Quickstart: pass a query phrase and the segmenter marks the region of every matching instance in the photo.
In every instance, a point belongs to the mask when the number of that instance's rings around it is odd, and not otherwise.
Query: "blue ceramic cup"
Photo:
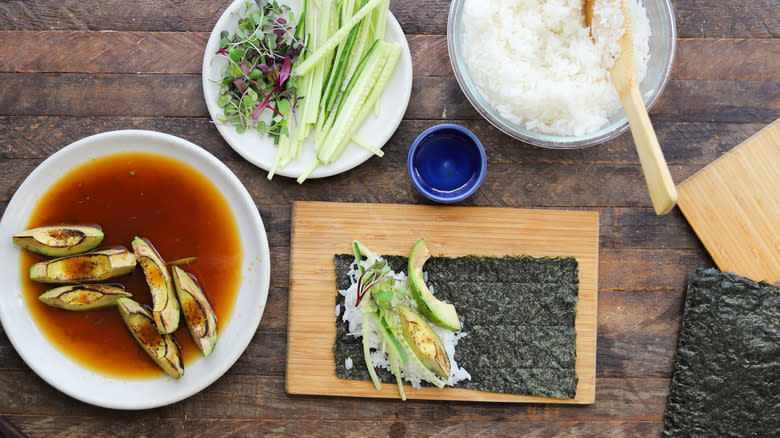
[[[441,124],[428,129],[418,136],[411,146],[408,157],[408,170],[412,183],[423,195],[432,200],[443,203],[453,203],[465,199],[474,193],[483,181],[486,171],[486,156],[482,144],[472,132],[465,128],[452,124]]]

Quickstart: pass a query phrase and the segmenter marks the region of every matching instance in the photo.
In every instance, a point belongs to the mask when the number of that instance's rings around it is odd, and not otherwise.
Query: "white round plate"
[[[217,116],[223,114],[222,109],[217,105],[222,71],[227,63],[226,58],[215,55],[220,46],[220,34],[224,29],[233,35],[237,26],[239,15],[244,13],[247,0],[236,0],[225,11],[217,22],[207,44],[203,62],[202,75],[204,95],[210,116],[225,141],[241,156],[258,167],[268,171],[273,165],[276,149],[271,138],[249,129],[241,135],[237,133],[235,127],[217,122]],[[379,148],[385,144],[396,130],[406,111],[412,88],[412,61],[408,45],[402,29],[392,13],[388,13],[385,40],[392,43],[400,43],[402,47],[402,54],[392,76],[379,100],[379,116],[369,115],[356,135]],[[371,157],[372,153],[352,143],[334,163],[318,166],[309,178],[321,178],[344,172],[357,166]],[[316,159],[311,138],[305,142],[301,159],[291,161],[286,167],[277,170],[275,174],[290,177],[297,177]],[[293,11],[297,13],[298,3],[294,0],[279,2],[289,4]]]
[[[29,367],[52,386],[75,398],[94,405],[117,409],[144,409],[162,406],[182,400],[204,389],[227,371],[244,351],[255,333],[264,311],[270,281],[270,263],[268,242],[263,223],[254,202],[240,181],[224,164],[199,146],[174,136],[150,131],[127,130],[103,133],[88,137],[71,144],[52,155],[32,171],[13,196],[0,222],[0,275],[4,285],[0,298],[0,320],[7,335],[16,350]],[[186,163],[198,170],[213,183],[224,196],[233,212],[243,244],[241,280],[233,312],[228,324],[219,335],[219,341],[211,356],[199,358],[187,366],[184,376],[178,380],[164,377],[143,380],[106,377],[82,367],[51,345],[35,324],[25,303],[20,276],[20,248],[12,244],[12,235],[25,229],[36,203],[52,184],[76,166],[94,158],[129,151],[147,152],[166,156]]]

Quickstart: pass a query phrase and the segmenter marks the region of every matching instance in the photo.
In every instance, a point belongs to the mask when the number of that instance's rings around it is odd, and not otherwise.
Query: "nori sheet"
[[[457,363],[471,374],[471,380],[459,382],[456,386],[475,390],[569,399],[574,399],[577,381],[574,367],[576,358],[576,333],[574,325],[578,290],[578,266],[575,258],[493,257],[430,257],[424,268],[436,298],[454,304],[461,318],[462,330],[468,334],[459,340],[455,356]],[[340,378],[356,380],[371,380],[363,360],[362,339],[347,334],[348,328],[340,316],[336,319],[337,337],[334,346],[336,374]],[[338,290],[343,290],[351,286],[347,274],[354,255],[341,254],[334,257]],[[407,271],[407,258],[398,256],[383,256],[395,272]],[[395,377],[383,369],[376,369],[382,382],[395,383]],[[344,361],[349,356],[353,361],[353,368],[346,370]],[[343,297],[336,292],[336,303],[343,310]]]
[[[664,418],[664,437],[761,437],[780,436],[780,285],[758,283],[731,273],[722,273],[715,269],[699,269],[689,275],[683,318],[667,409]]]

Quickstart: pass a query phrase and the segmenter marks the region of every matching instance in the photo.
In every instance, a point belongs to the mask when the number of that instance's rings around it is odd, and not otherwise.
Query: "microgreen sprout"
[[[304,42],[296,37],[296,22],[289,6],[272,1],[255,0],[258,10],[248,3],[244,15],[240,17],[235,34],[231,36],[228,31],[222,31],[220,45],[215,54],[224,58],[229,62],[223,71],[218,105],[223,109],[223,114],[217,117],[219,122],[234,125],[239,133],[251,128],[270,136],[278,143],[280,135],[289,135],[287,115],[294,111],[297,100],[297,78],[291,75],[292,65],[305,47]],[[271,111],[270,120],[260,120],[265,110]]]

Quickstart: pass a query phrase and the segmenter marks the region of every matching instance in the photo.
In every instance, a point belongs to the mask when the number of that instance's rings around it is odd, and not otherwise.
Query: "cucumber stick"
[[[298,75],[304,75],[338,45],[347,38],[350,31],[354,27],[376,7],[386,0],[369,0],[366,4],[345,23],[320,47],[308,58],[294,67],[293,74]]]
[[[354,135],[373,108],[378,110],[378,101],[400,56],[400,45],[387,43],[383,40],[389,0],[303,0],[303,8],[306,13],[299,22],[299,33],[303,33],[307,48],[293,67],[292,74],[299,77],[299,100],[292,112],[288,135],[281,140],[269,177],[292,160],[301,158],[305,140],[312,138],[317,157],[298,178],[299,183],[304,182],[319,165],[332,163],[337,160],[349,143],[353,142],[381,157],[381,150]]]
[[[371,111],[381,95],[382,91],[392,75],[393,70],[400,56],[401,45],[386,43],[380,43],[379,52],[373,66],[369,62],[349,95],[330,132],[323,147],[318,154],[318,159],[324,163],[332,163],[343,151],[354,134]]]
[[[318,160],[323,163],[330,163],[335,160],[340,143],[346,138],[349,127],[352,123],[356,123],[356,119],[364,103],[380,76],[386,60],[387,43],[380,42],[367,57],[365,66],[356,81],[351,91],[344,96],[344,102],[339,109],[338,114],[333,126],[321,146],[317,156]]]

